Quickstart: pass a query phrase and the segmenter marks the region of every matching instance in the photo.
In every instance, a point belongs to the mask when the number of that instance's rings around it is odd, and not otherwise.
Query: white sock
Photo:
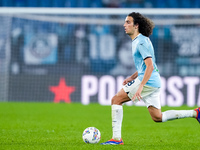
[[[167,122],[165,121],[171,120],[183,118],[194,117],[195,115],[195,111],[193,110],[167,110],[169,111],[162,112],[162,122]]]
[[[111,106],[112,110],[112,124],[113,136],[112,138],[116,140],[120,140],[121,138],[121,131],[123,116],[123,107],[120,105],[113,105]]]

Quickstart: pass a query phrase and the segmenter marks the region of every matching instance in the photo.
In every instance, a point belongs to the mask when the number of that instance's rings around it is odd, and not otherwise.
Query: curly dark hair
[[[132,17],[134,22],[134,25],[138,24],[139,26],[139,32],[145,36],[149,37],[152,33],[153,31],[154,26],[155,26],[153,22],[148,18],[144,16],[139,13],[135,12],[133,12],[128,15],[128,16]]]

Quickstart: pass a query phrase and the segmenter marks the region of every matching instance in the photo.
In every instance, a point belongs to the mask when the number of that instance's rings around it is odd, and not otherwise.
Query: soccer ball
[[[97,128],[93,127],[89,127],[85,129],[82,136],[83,140],[85,143],[89,143],[94,144],[99,142],[101,138],[101,134],[99,130]]]

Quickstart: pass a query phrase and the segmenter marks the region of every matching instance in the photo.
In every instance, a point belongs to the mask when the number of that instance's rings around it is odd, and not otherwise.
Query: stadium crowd
[[[111,7],[120,8],[199,8],[200,6],[200,1],[198,0],[0,0],[0,6],[3,7],[92,7],[107,8]]]

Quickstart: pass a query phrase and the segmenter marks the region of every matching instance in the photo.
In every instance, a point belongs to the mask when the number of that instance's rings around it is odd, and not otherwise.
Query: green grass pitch
[[[194,118],[181,119],[164,123],[156,123],[152,121],[150,116],[146,107],[128,106],[124,105],[124,115],[122,129],[122,134],[124,145],[113,146],[107,145],[100,145],[101,142],[104,142],[110,139],[112,135],[111,118],[111,106],[102,106],[98,104],[92,104],[85,106],[79,103],[66,104],[62,103],[57,104],[53,103],[28,103],[0,102],[0,150],[76,150],[91,150],[89,149],[98,150],[165,150],[172,150],[176,149],[187,150],[196,150],[200,149],[200,125]],[[101,139],[99,144],[85,144],[82,139],[82,134],[85,128],[93,126],[99,129],[101,133]],[[170,109],[195,109],[186,106],[178,107],[177,108],[163,107],[162,111]]]

